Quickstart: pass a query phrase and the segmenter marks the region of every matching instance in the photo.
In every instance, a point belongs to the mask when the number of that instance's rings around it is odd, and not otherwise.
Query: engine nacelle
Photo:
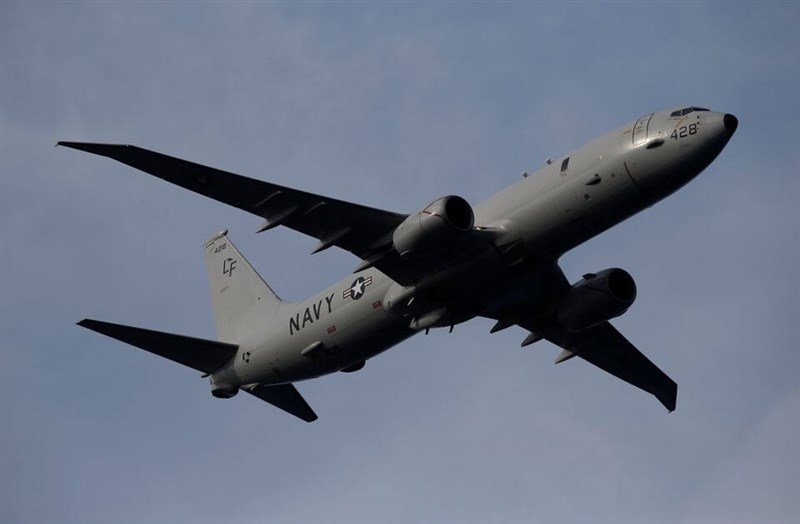
[[[239,388],[229,386],[225,386],[213,385],[211,391],[212,395],[217,398],[231,398],[237,395]]]
[[[584,275],[583,279],[572,286],[557,308],[556,315],[558,322],[566,329],[574,332],[583,330],[622,315],[633,303],[637,294],[635,282],[629,273],[619,268],[610,268],[597,273]]]
[[[239,391],[239,388],[221,381],[216,381],[213,375],[210,381],[212,395],[217,398],[231,398],[237,395]]]
[[[474,222],[474,214],[472,208],[466,200],[460,197],[451,195],[438,199],[419,212],[409,216],[395,230],[392,238],[395,249],[403,257],[413,257],[436,252],[446,249],[462,234],[472,229]]]

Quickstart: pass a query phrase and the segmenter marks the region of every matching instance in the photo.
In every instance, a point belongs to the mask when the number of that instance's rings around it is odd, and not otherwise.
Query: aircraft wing
[[[326,197],[235,174],[130,145],[71,142],[58,142],[63,146],[105,156],[197,193],[249,212],[266,219],[260,231],[282,225],[318,239],[314,253],[335,245],[368,262],[386,254],[391,241],[391,233],[408,216]],[[412,269],[397,263],[400,257],[383,257],[381,261],[374,263],[376,267],[396,280],[410,282],[414,277]]]
[[[676,408],[677,384],[646,357],[617,330],[608,321],[591,328],[578,332],[570,332],[560,327],[548,326],[527,326],[522,322],[522,327],[529,329],[553,343],[626,382],[652,394],[671,412]]]
[[[557,264],[542,265],[536,271],[537,279],[534,287],[523,292],[527,295],[535,298],[539,301],[531,306],[532,311],[546,312],[543,314],[526,316],[512,306],[483,313],[483,315],[497,320],[499,329],[515,324],[531,331],[531,336],[522,343],[526,345],[543,338],[569,352],[559,356],[556,362],[561,362],[574,355],[580,357],[603,370],[632,385],[652,394],[671,412],[676,408],[677,384],[654,364],[608,322],[577,332],[571,332],[562,327],[554,320],[553,308],[570,288],[570,284]]]

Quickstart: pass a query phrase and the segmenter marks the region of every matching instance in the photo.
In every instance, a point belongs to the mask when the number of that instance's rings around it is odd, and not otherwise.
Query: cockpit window
[[[672,112],[670,116],[673,117],[678,117],[686,115],[693,112],[706,112],[711,110],[699,107],[690,107],[686,108]]]
[[[568,168],[570,157],[568,157],[564,159],[561,165],[561,173],[563,174]]]

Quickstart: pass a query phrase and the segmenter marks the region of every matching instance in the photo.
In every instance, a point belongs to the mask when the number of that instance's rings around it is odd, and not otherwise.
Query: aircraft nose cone
[[[726,129],[732,136],[736,130],[738,126],[738,119],[734,115],[730,114],[725,114],[723,118],[723,122]]]

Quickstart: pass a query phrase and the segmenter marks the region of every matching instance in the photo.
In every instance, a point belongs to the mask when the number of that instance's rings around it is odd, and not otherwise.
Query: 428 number
[[[684,138],[691,135],[695,135],[698,131],[698,124],[694,123],[687,126],[682,126],[674,130],[670,137],[672,139]]]

